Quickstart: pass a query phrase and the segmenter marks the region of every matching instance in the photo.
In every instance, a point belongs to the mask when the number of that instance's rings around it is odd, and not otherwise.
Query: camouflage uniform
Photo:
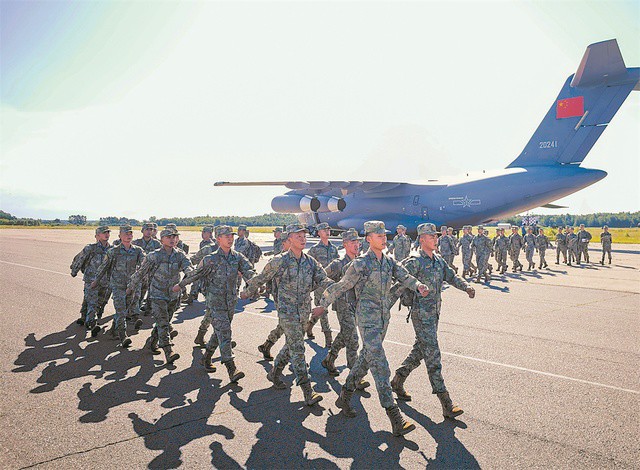
[[[330,241],[325,246],[320,240],[318,243],[310,248],[307,253],[319,262],[324,269],[331,262],[339,257],[338,250]],[[324,334],[331,333],[331,329],[328,318],[328,313],[324,313],[320,318],[321,328]],[[322,290],[318,290],[314,291],[314,297],[316,304],[317,304],[322,294]],[[316,318],[311,320],[311,326],[308,327],[307,331],[311,331],[312,326],[317,322]],[[327,223],[325,228],[324,225],[320,224],[318,230],[329,228]]]
[[[282,237],[278,238],[274,238],[273,243],[273,249],[271,253],[267,253],[275,256],[283,252],[283,242]],[[270,297],[273,293],[273,282],[269,281],[266,285],[265,297]],[[282,233],[282,229],[279,227],[274,229],[274,233]]]
[[[153,315],[155,320],[155,324],[151,334],[153,341],[158,341],[158,345],[162,348],[170,346],[170,326],[171,318],[179,303],[180,295],[172,291],[172,287],[180,281],[180,272],[189,273],[193,268],[185,253],[181,250],[174,248],[168,253],[163,247],[147,255],[139,269],[133,274],[129,283],[129,289],[136,290],[145,278],[149,278],[149,295]],[[164,229],[161,234],[170,233],[176,233],[170,229]]]
[[[528,270],[531,270],[535,265],[533,258],[535,252],[536,246],[536,236],[532,233],[526,233],[523,238],[524,248],[526,256],[527,262],[529,263]]]
[[[519,256],[523,246],[523,238],[517,231],[509,236],[509,254],[511,259],[513,263],[513,272],[516,272],[518,270],[522,270],[523,265],[519,261]]]
[[[460,244],[462,251],[463,271],[470,274],[477,269],[472,263],[473,251],[473,247],[472,242],[474,237],[471,233],[467,233],[462,236],[460,240]],[[466,229],[471,229],[471,226],[465,226]]]
[[[200,279],[205,280],[207,309],[211,314],[214,332],[207,345],[207,351],[211,356],[219,345],[221,354],[221,362],[226,363],[234,359],[231,342],[232,331],[231,326],[238,299],[236,285],[238,278],[238,273],[242,274],[245,279],[251,279],[255,274],[253,267],[245,256],[233,250],[226,254],[220,249],[207,256],[198,264],[196,269],[187,274],[179,284],[181,288]],[[216,231],[216,236],[232,232],[229,226],[217,226]]]
[[[560,228],[556,236],[556,264],[559,264],[560,260],[560,254],[564,255],[563,256],[564,263],[567,263],[567,236]]]
[[[402,263],[408,272],[424,284],[430,286],[429,294],[425,297],[413,296],[413,303],[410,309],[410,314],[416,335],[415,343],[410,353],[396,372],[400,376],[405,378],[424,361],[428,372],[433,394],[447,392],[442,375],[441,355],[437,339],[437,330],[441,307],[441,298],[443,280],[458,289],[465,291],[470,287],[465,280],[455,274],[442,257],[434,253],[431,258],[422,250],[419,257],[413,256]]]
[[[547,236],[540,231],[538,235],[536,236],[535,241],[535,245],[538,251],[540,259],[540,268],[548,267],[545,258],[545,252],[548,247],[553,247],[550,242]]]
[[[569,260],[568,265],[570,265],[578,260],[578,236],[574,232],[570,232],[567,236],[567,244],[569,256]]]
[[[391,243],[388,248],[388,252],[394,255],[394,259],[399,262],[407,258],[410,254],[412,241],[410,237],[403,233],[404,234],[397,234],[393,239]],[[404,228],[404,226],[400,226],[398,228]]]
[[[186,302],[190,304],[197,299],[199,294],[202,293],[206,296],[206,292],[204,288],[201,280],[197,280],[199,281],[194,282],[189,293],[189,297]],[[191,261],[194,266],[198,265],[201,259],[198,260],[198,262],[194,262],[194,257],[199,253],[206,247],[212,247],[210,252],[214,252],[218,247],[216,241],[212,238],[206,240],[204,239],[200,241],[199,246],[199,250],[196,255],[192,256]],[[203,233],[207,232],[212,233],[214,229],[212,226],[205,226],[201,229]]]
[[[104,276],[108,281],[113,294],[113,302],[115,310],[115,315],[113,321],[113,330],[122,342],[126,339],[126,318],[138,320],[140,311],[139,306],[140,287],[127,293],[128,283],[132,275],[141,265],[145,257],[143,249],[138,246],[131,245],[128,251],[122,243],[108,250],[97,272],[95,281],[100,282]],[[121,228],[121,232],[125,229],[132,229],[126,226]]]
[[[478,271],[477,276],[478,282],[483,275],[486,281],[490,280],[487,272],[489,259],[492,252],[492,242],[486,235],[482,234],[483,235],[477,235],[473,238],[472,245],[476,254],[476,258]],[[482,229],[482,226],[478,227]]]
[[[438,239],[438,250],[440,254],[450,267],[453,267],[453,261],[455,249],[455,245],[451,236],[444,234],[446,235],[441,235]]]
[[[584,257],[585,262],[587,263],[591,262],[589,260],[588,245],[592,237],[589,231],[582,229],[577,233],[577,263],[580,264],[581,262],[581,257]]]
[[[268,345],[268,350],[270,350],[271,345],[275,344],[284,333],[283,329],[278,322],[278,325],[269,332],[266,342],[270,344],[264,344],[263,347],[267,347]],[[271,284],[271,293],[273,296],[274,303],[277,311],[278,307],[278,280],[274,278],[266,284]],[[284,242],[288,236],[288,232],[284,231],[280,239],[282,245]],[[284,250],[283,251],[276,254],[281,254]],[[275,248],[275,241],[274,243],[274,250]]]
[[[82,251],[75,256],[70,267],[71,271],[71,276],[75,277],[79,271],[83,270],[84,292],[84,300],[87,306],[84,322],[88,329],[92,329],[95,326],[97,314],[101,316],[103,310],[111,294],[108,279],[106,278],[101,279],[96,288],[92,290],[91,284],[95,279],[99,268],[106,255],[111,246],[108,242],[104,245],[98,242],[84,246]],[[111,231],[105,226],[101,226],[96,229],[96,234]]]
[[[507,260],[509,245],[509,239],[502,233],[496,237],[494,244],[494,253],[499,266],[498,265],[498,269],[504,274],[508,268],[507,264]]]
[[[355,309],[356,303],[355,292],[352,288],[334,302],[334,306],[340,326],[340,330],[332,344],[328,356],[335,360],[342,348],[346,348],[347,366],[350,370],[356,361],[359,342],[355,321]],[[346,253],[340,258],[332,261],[325,269],[329,278],[337,282],[340,281],[353,261]],[[343,239],[350,240],[358,240],[357,231],[348,231],[343,233]]]
[[[361,242],[360,251],[361,254],[366,254],[369,249],[369,242],[365,239],[367,238],[363,238]]]
[[[138,246],[143,249],[145,255],[156,250],[162,246],[158,239],[151,237],[147,240],[142,237],[133,241],[132,240],[132,245]],[[139,299],[140,301],[140,307],[144,303],[146,297],[146,309],[145,307],[146,314],[150,314],[150,301],[147,296],[148,288],[148,279],[144,279],[141,286]],[[156,224],[152,223],[146,223],[142,225],[141,231],[148,229],[153,230]]]
[[[325,288],[332,283],[319,263],[312,256],[302,253],[298,260],[290,250],[272,258],[266,265],[260,274],[253,277],[248,283],[246,292],[249,297],[257,295],[259,287],[272,279],[277,282],[277,308],[279,323],[285,333],[286,343],[275,359],[273,366],[275,370],[281,371],[290,360],[299,386],[308,383],[310,379],[305,358],[304,329],[311,310],[311,291],[320,287]],[[301,225],[295,224],[286,228],[288,233],[292,233],[305,230]]]
[[[320,302],[321,307],[326,308],[349,290],[354,289],[357,298],[355,313],[356,321],[363,343],[362,349],[346,380],[344,388],[352,393],[370,368],[374,378],[381,405],[387,409],[396,406],[394,400],[390,383],[390,371],[383,345],[384,338],[389,324],[391,303],[390,289],[394,280],[400,283],[403,287],[416,290],[420,284],[402,265],[384,253],[379,262],[373,250],[368,252],[353,261],[339,282],[327,288]],[[367,222],[366,233],[384,233],[384,222]]]
[[[602,253],[601,264],[604,265],[605,257],[607,253],[609,264],[611,264],[612,258],[611,252],[612,248],[612,234],[609,232],[605,232],[603,231],[600,236],[602,249]]]

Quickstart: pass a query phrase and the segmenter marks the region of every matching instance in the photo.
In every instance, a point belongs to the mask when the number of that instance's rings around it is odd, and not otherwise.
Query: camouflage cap
[[[518,227],[519,226],[514,225],[513,226],[512,224],[511,229],[516,229],[517,231]]]
[[[110,232],[110,230],[109,226],[100,226],[96,228],[95,233],[96,235],[99,234]]]
[[[179,235],[179,232],[176,230],[170,228],[166,228],[161,231],[160,236],[161,238],[164,237],[175,235]]]
[[[152,225],[154,229],[157,229],[158,228],[158,224],[156,223],[151,223],[151,225]]]
[[[280,227],[276,227],[273,231],[273,233],[282,232],[283,232],[283,229]]]
[[[608,225],[604,225],[603,228],[604,229],[608,229],[609,228]]]
[[[448,227],[446,225],[442,225],[440,229],[441,231],[443,230],[447,230]]]
[[[476,228],[479,230],[484,230],[484,226],[482,225],[480,225]]]
[[[247,225],[245,224],[241,224],[238,226],[238,230],[247,230]]]
[[[425,223],[418,225],[417,230],[417,232],[418,236],[425,235],[437,235],[437,229],[435,225],[431,223]]]
[[[165,225],[165,228],[170,229],[178,230],[177,229],[177,225],[173,223],[170,223]]]
[[[119,231],[122,233],[123,232],[132,232],[132,226],[130,225],[124,225],[119,227]]]
[[[386,229],[385,225],[383,221],[368,221],[364,223],[364,231],[366,235],[371,233],[378,234],[386,234]]]
[[[405,226],[401,224],[397,226],[396,229],[397,230],[405,230],[405,231],[407,230]]]
[[[297,223],[299,224],[291,224],[286,227],[286,231],[289,234],[295,233],[303,231],[308,233],[309,231],[305,225]]]
[[[153,229],[155,225],[154,223],[146,223],[142,225],[141,230],[142,231],[150,229]]]
[[[202,232],[207,232],[212,233],[215,227],[207,225],[202,227]]]
[[[217,237],[225,235],[234,234],[233,228],[227,225],[221,225],[215,227],[215,236]]]
[[[465,225],[464,224],[463,229],[467,229],[471,230],[472,228],[472,226],[470,225]]]
[[[330,227],[328,223],[324,222],[317,224],[315,228],[317,229],[315,230],[322,230],[329,229]]]
[[[341,234],[343,242],[344,241],[356,241],[360,239],[358,233],[355,229],[356,228],[351,228],[346,231],[345,231]]]

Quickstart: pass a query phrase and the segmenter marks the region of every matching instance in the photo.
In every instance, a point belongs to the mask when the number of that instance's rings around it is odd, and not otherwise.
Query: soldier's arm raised
[[[404,266],[394,260],[390,260],[393,264],[393,269],[392,273],[395,280],[405,287],[420,292],[421,295],[426,296],[430,287],[421,283],[414,277],[410,274]]]
[[[252,298],[256,296],[260,287],[275,277],[285,259],[281,256],[277,256],[273,258],[266,264],[261,273],[254,276],[248,281],[247,286],[241,294],[242,299]]]
[[[244,255],[240,254],[240,258],[238,268],[243,277],[247,281],[255,277],[256,273],[252,265],[249,261]]]
[[[470,285],[461,277],[457,275],[453,269],[445,262],[444,265],[444,281],[456,288],[460,290],[466,291],[468,294],[470,288],[472,289]]]
[[[115,257],[113,249],[109,249],[106,255],[103,259],[97,271],[96,276],[94,280],[91,284],[91,288],[95,288],[106,272],[110,270],[113,263]]]
[[[206,259],[201,260],[197,267],[186,274],[184,278],[176,285],[179,288],[176,290],[174,285],[174,292],[178,292],[182,288],[189,284],[190,284],[205,276],[209,275],[212,269],[213,263],[207,262],[207,257]]]
[[[71,271],[71,276],[76,277],[78,272],[79,272],[85,261],[89,255],[91,250],[91,245],[86,245],[74,258],[70,267]]]
[[[320,307],[325,309],[343,294],[354,287],[360,279],[362,275],[362,261],[358,260],[354,260],[348,268],[341,280],[338,282],[328,286],[325,291],[319,303]]]
[[[128,283],[127,293],[130,293],[136,290],[141,284],[143,279],[148,278],[149,274],[156,264],[154,258],[150,255],[144,258],[144,260],[141,265],[134,273],[131,277]]]

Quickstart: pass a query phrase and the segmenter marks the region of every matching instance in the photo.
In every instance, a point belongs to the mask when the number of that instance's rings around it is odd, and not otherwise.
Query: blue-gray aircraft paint
[[[428,221],[436,224],[457,227],[487,223],[544,205],[580,190],[604,178],[607,173],[601,170],[582,168],[581,163],[631,91],[640,89],[640,68],[626,68],[616,40],[612,39],[590,45],[584,55],[577,72],[566,80],[558,96],[523,151],[506,169],[482,174],[476,177],[466,176],[455,182],[441,183],[433,180],[427,184],[364,181],[296,181],[235,183],[221,182],[215,185],[283,185],[292,191],[273,199],[272,208],[277,212],[299,213],[299,218],[306,223],[328,222],[332,227],[343,229],[354,227],[361,231],[366,220],[383,220],[391,231],[400,223],[414,233],[418,224]],[[570,117],[560,117],[559,107],[562,100],[578,100],[580,105]]]

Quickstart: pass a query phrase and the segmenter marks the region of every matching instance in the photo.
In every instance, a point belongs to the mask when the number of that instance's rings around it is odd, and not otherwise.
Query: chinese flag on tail
[[[584,113],[584,96],[578,96],[578,97],[563,99],[557,101],[556,112],[556,119],[568,118],[582,116]]]

